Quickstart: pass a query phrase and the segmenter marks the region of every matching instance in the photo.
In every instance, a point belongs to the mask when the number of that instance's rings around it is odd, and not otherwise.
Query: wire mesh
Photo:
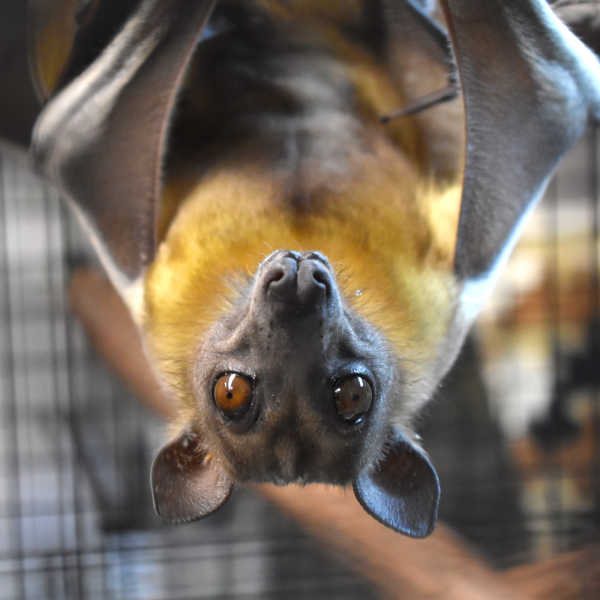
[[[504,568],[551,557],[557,553],[579,548],[600,538],[599,502],[600,404],[600,346],[598,268],[598,129],[591,129],[563,160],[524,232],[523,236],[455,365],[428,408],[422,429],[425,445],[440,476],[442,491],[440,518],[458,531],[495,567]]]
[[[180,598],[376,598],[369,586],[335,558],[319,548],[291,522],[258,497],[241,489],[219,513],[201,522],[184,527],[163,527],[153,513],[149,482],[151,454],[167,439],[163,424],[149,412],[105,369],[89,348],[78,324],[67,314],[65,293],[71,264],[92,260],[87,244],[54,193],[28,172],[26,159],[4,148],[0,156],[0,354],[1,358],[0,487],[0,599],[7,599]]]

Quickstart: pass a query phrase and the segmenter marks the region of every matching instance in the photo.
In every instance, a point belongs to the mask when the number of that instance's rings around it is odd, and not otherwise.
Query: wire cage
[[[438,403],[431,406],[425,428],[425,440],[443,484],[442,517],[476,546],[498,568],[540,560],[599,540],[600,512],[600,338],[598,268],[598,129],[592,127],[560,164],[542,200],[527,225],[507,267],[480,316],[456,366],[444,381]]]
[[[379,592],[347,563],[304,534],[299,526],[254,493],[240,488],[222,510],[201,522],[177,527],[163,526],[153,514],[148,476],[153,453],[167,437],[164,425],[113,376],[91,350],[77,321],[69,313],[65,294],[72,268],[95,260],[86,241],[56,193],[33,176],[22,153],[3,146],[0,159],[0,600],[25,599],[334,598],[379,598]],[[507,568],[580,547],[600,538],[600,398],[600,331],[598,277],[598,134],[591,130],[563,162],[456,365],[429,406],[421,424],[424,443],[440,475],[442,490],[440,517],[496,568]]]
[[[258,496],[239,490],[219,513],[187,527],[164,527],[154,515],[148,479],[153,452],[167,439],[164,424],[141,405],[93,354],[78,323],[69,315],[66,304],[66,290],[71,266],[94,260],[91,249],[57,195],[29,172],[25,156],[4,147],[0,156],[0,347],[1,351],[0,502],[0,599],[7,599],[180,598],[367,598],[376,597],[370,586],[309,539],[294,523],[281,515]]]

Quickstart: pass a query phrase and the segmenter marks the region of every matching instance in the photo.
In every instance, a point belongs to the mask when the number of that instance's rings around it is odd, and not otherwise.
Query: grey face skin
[[[278,484],[320,482],[348,485],[380,453],[389,402],[385,402],[393,381],[400,379],[396,363],[383,337],[344,305],[330,264],[321,253],[274,252],[261,264],[249,294],[237,309],[212,329],[197,359],[195,387],[198,393],[198,428],[211,447],[219,450],[236,480],[259,482],[272,481]],[[251,384],[251,396],[242,414],[233,418],[223,414],[214,398],[215,381],[229,373],[241,375]],[[358,411],[344,411],[344,402],[350,402],[354,387]]]

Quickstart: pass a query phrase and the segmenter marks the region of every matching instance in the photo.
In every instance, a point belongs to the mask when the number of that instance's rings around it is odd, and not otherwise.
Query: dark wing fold
[[[462,85],[466,117],[466,147],[462,202],[455,260],[455,272],[463,280],[479,280],[494,276],[511,249],[524,216],[542,192],[556,164],[583,132],[590,114],[597,115],[600,95],[600,67],[594,55],[554,15],[544,0],[443,0],[442,4],[448,24]]]
[[[215,4],[215,0],[144,0],[113,41],[90,66],[48,103],[36,125],[32,147],[34,161],[38,169],[58,186],[75,205],[115,283],[119,288],[138,277],[154,257],[157,214],[161,190],[161,172],[167,128],[176,95],[189,60]]]

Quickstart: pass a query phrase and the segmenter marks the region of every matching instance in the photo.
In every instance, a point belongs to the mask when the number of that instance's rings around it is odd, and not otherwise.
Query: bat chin
[[[288,485],[298,485],[303,486],[321,481],[318,477],[315,477],[306,472],[301,473],[297,471],[294,465],[279,464],[268,469],[262,469],[258,472],[248,472],[247,468],[237,469],[233,468],[233,478],[237,481],[244,483],[258,484],[271,483],[279,487],[284,487]]]
[[[299,473],[286,472],[285,468],[276,472],[264,473],[261,477],[253,478],[246,480],[247,483],[271,483],[279,487],[284,487],[290,485],[304,486],[312,484],[327,483],[325,484],[336,485],[346,487],[352,484],[352,480],[337,481],[337,475],[327,476],[323,474],[318,475],[307,473],[297,474]],[[236,479],[242,481],[239,477]]]
[[[288,485],[295,485],[304,486],[312,482],[303,477],[289,478],[276,476],[268,480],[280,487],[284,487]]]
[[[358,477],[360,469],[358,465],[360,452],[356,447],[350,454],[338,448],[338,453],[332,452],[332,448],[324,448],[317,438],[300,442],[294,439],[293,434],[287,434],[271,446],[263,444],[262,452],[257,448],[252,456],[245,455],[240,451],[227,453],[230,462],[226,459],[228,471],[236,481],[255,484],[272,483],[278,486],[296,485],[303,486],[316,483],[323,483],[348,487]],[[262,460],[255,460],[260,452]],[[334,459],[331,454],[338,454]]]

